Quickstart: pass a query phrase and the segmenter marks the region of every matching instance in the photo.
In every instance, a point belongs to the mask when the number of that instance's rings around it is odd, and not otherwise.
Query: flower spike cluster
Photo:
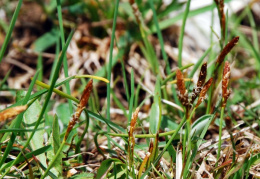
[[[203,102],[206,97],[206,94],[208,90],[212,83],[213,79],[214,78],[210,78],[205,84],[207,73],[207,63],[205,62],[202,66],[200,72],[198,80],[197,85],[193,90],[192,95],[190,100],[189,101],[187,91],[185,87],[184,79],[183,75],[179,69],[178,68],[176,72],[177,84],[177,88],[179,92],[178,95],[179,99],[184,107],[187,109],[191,106],[198,96],[199,97],[197,103],[195,106],[196,108]]]

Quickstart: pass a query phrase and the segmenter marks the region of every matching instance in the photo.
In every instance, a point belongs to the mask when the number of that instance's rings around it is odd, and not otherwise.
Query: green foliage
[[[79,172],[70,178],[133,178],[158,177],[171,178],[170,173],[174,173],[177,160],[177,145],[181,146],[182,163],[182,178],[193,178],[191,169],[198,170],[203,161],[207,160],[207,156],[198,159],[198,154],[203,152],[200,148],[206,141],[205,137],[211,126],[219,129],[218,140],[207,153],[216,152],[216,161],[209,172],[216,178],[225,170],[225,175],[234,178],[252,177],[250,170],[259,163],[259,155],[248,150],[242,161],[234,146],[240,142],[235,136],[230,138],[229,156],[233,155],[232,161],[222,156],[224,147],[222,139],[222,133],[228,125],[225,121],[227,117],[231,117],[232,123],[237,124],[237,120],[242,121],[245,126],[249,126],[253,134],[259,137],[259,132],[251,126],[255,122],[259,123],[259,104],[255,106],[250,106],[254,101],[253,95],[259,95],[260,60],[259,47],[259,41],[257,37],[257,25],[248,5],[240,16],[232,15],[230,20],[226,12],[226,27],[221,31],[220,42],[212,42],[195,64],[182,65],[183,40],[185,33],[185,23],[188,18],[213,10],[218,7],[215,3],[193,10],[189,10],[190,0],[184,3],[173,0],[170,4],[166,5],[160,0],[126,2],[104,0],[104,1],[57,0],[41,5],[53,24],[49,31],[42,34],[35,40],[30,49],[39,54],[37,62],[37,71],[26,91],[21,91],[16,94],[16,102],[7,108],[28,104],[28,109],[20,114],[10,123],[6,122],[0,130],[2,154],[0,158],[0,177],[11,176],[21,177],[22,176],[11,168],[23,171],[23,165],[28,164],[26,176],[32,171],[35,178],[49,176],[53,178],[64,177],[64,173],[74,166],[85,165],[86,159],[81,153],[81,145],[86,143],[87,150],[90,145],[88,140],[95,144],[97,151],[103,158],[95,174],[89,173],[85,167],[79,168]],[[76,27],[78,22],[70,21],[79,17],[91,25],[88,36],[101,39],[110,36],[109,59],[93,74],[98,77],[106,77],[109,82],[106,87],[106,102],[99,102],[98,89],[94,89],[88,105],[84,111],[80,121],[72,127],[68,140],[64,138],[69,123],[75,107],[81,101],[71,94],[69,85],[71,80],[80,78],[82,83],[86,83],[85,76],[75,75],[69,76],[69,68],[67,63],[66,52],[73,35],[74,30],[68,35],[72,27]],[[183,105],[178,100],[178,90],[170,81],[174,80],[176,73],[174,67],[178,66],[189,79],[193,78],[203,62],[211,60],[208,77],[215,76],[214,86],[203,97],[209,96],[205,101],[205,105],[196,106],[192,104],[183,107],[182,111],[163,103],[167,101],[179,106]],[[212,60],[220,53],[215,47],[218,43],[221,49],[232,37],[240,35],[239,49],[232,51],[230,55],[225,57],[225,61],[235,61],[234,67],[241,70],[248,65],[252,66],[251,77],[240,79],[232,78],[230,87],[234,89],[227,103],[227,107],[223,106],[223,100],[215,97],[221,92],[217,87],[221,83],[223,67]],[[171,61],[166,52],[164,34],[160,31],[176,24],[177,21],[182,21],[178,46],[179,51],[177,61]],[[0,64],[8,48],[22,2],[20,0],[8,26],[0,22],[1,27],[6,34],[0,53]],[[129,140],[129,129],[134,110],[138,107],[142,109],[147,99],[151,104],[148,117],[141,119],[137,117],[136,125],[133,130],[143,133],[133,134],[134,142]],[[148,69],[140,69],[131,68],[127,60],[133,44],[136,50],[148,65]],[[143,82],[147,76],[143,75],[139,80],[136,70],[142,73],[147,70],[156,80],[151,94],[144,96],[140,93],[145,90]],[[55,58],[50,71],[49,80],[49,85],[42,83],[46,78],[43,53],[54,50],[55,46]],[[239,28],[242,20],[247,15],[252,33],[252,38],[248,38]],[[126,123],[119,121],[111,121],[110,108],[119,108],[122,112],[120,119],[126,119]],[[8,87],[8,79],[13,75],[11,68],[0,82],[0,89],[12,91]],[[126,102],[121,101],[116,92],[116,84],[123,82],[122,88],[125,93]],[[251,60],[237,63],[235,57],[245,52]],[[117,63],[120,63],[120,69],[121,79],[112,79]],[[186,83],[188,97],[193,95],[192,89],[197,86],[190,81]],[[171,163],[169,172],[162,168],[161,157]],[[103,148],[98,141],[103,137],[107,138],[108,148]],[[130,163],[128,160],[128,148],[133,145],[133,157]],[[53,93],[57,94],[63,101],[50,100]],[[126,145],[121,145],[114,136],[118,136]],[[59,80],[61,70],[66,78]],[[94,81],[94,88],[98,88],[98,82]],[[158,41],[159,49],[155,46],[154,41]],[[104,25],[92,25],[103,21]],[[35,84],[39,85],[32,94]],[[142,124],[149,123],[149,129]],[[79,83],[75,86],[82,91],[83,87],[78,87]],[[173,12],[177,15],[168,17]],[[234,108],[239,108],[236,115]],[[56,88],[65,86],[64,90]],[[118,28],[121,23],[123,30]],[[212,37],[215,32],[212,28]],[[82,133],[78,135],[79,128]],[[231,130],[226,129],[230,135]],[[85,136],[89,137],[85,142]],[[239,105],[244,102],[245,106]],[[49,113],[53,110],[55,114]]]

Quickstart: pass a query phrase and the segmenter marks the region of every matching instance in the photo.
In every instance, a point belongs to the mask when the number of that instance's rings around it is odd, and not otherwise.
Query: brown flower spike
[[[210,78],[205,84],[202,89],[200,93],[198,101],[195,107],[196,108],[203,102],[206,97],[206,94],[208,90],[212,83],[213,79],[214,78]]]
[[[207,62],[205,62],[201,67],[200,73],[199,76],[197,83],[197,87],[194,87],[191,99],[191,104],[193,104],[193,103],[200,93],[205,82],[207,74]]]
[[[177,83],[177,87],[179,91],[179,96],[178,94],[179,99],[181,102],[183,106],[187,107],[189,105],[188,100],[188,94],[187,96],[186,91],[184,79],[182,72],[178,69],[177,69],[176,73]]]
[[[81,98],[76,111],[73,115],[71,120],[70,121],[65,134],[64,140],[66,141],[67,138],[70,132],[78,120],[82,112],[87,104],[91,93],[93,88],[93,80],[91,79],[86,86],[83,92],[83,94]]]
[[[139,110],[139,108],[136,108],[135,112],[134,112],[131,120],[130,127],[128,134],[129,136],[128,142],[129,146],[128,144],[129,161],[129,165],[131,166],[133,162],[134,148],[135,144],[134,131],[138,116]]]
[[[225,107],[226,105],[227,100],[230,94],[230,90],[228,90],[228,86],[230,78],[230,67],[229,62],[226,61],[224,67],[222,81],[222,92],[223,102],[222,106]]]
[[[232,49],[238,42],[239,40],[239,36],[237,36],[231,40],[223,49],[218,57],[217,62],[216,60],[217,65],[219,65],[223,62],[225,57]]]

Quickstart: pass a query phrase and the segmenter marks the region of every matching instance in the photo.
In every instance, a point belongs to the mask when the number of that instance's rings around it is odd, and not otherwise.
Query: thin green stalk
[[[155,138],[156,136],[156,134],[137,134],[133,136],[136,138]],[[172,130],[170,131],[162,133],[159,133],[159,137],[167,136],[170,135],[174,134],[176,130]],[[112,133],[108,133],[108,135],[122,137],[127,137],[130,135],[126,134]]]
[[[62,12],[61,8],[61,4],[60,0],[56,0],[57,5],[58,17],[60,30],[62,45],[62,49],[64,48],[65,44],[65,37],[63,27]],[[68,74],[68,67],[66,55],[65,55],[63,59],[63,65],[65,77],[66,79],[69,75]],[[71,115],[73,113],[73,109],[72,102],[71,100],[68,100],[69,106],[69,110]],[[70,94],[71,94],[69,83],[67,83],[69,82],[65,83],[67,93]]]
[[[42,54],[40,53],[37,60],[37,70],[43,69],[43,64],[42,59],[43,61],[42,56]],[[38,76],[38,80],[41,81],[42,81],[43,77],[43,70],[41,70]],[[39,91],[40,89],[38,86],[37,90]]]
[[[123,58],[120,58],[121,65],[122,67],[122,71],[124,83],[124,89],[125,87],[127,101],[129,102],[130,98],[128,86],[127,81],[125,69]]]
[[[113,100],[118,107],[123,111],[125,117],[128,117],[127,112],[125,108],[121,102],[117,97],[114,91],[112,89],[111,93],[113,98]]]
[[[75,152],[75,153],[79,153],[80,151],[80,145],[83,140],[85,135],[88,131],[89,123],[89,116],[87,112],[86,114],[86,125],[83,132],[80,137],[80,138],[77,143],[76,145]]]
[[[194,66],[192,70],[189,75],[189,78],[192,78],[197,70],[201,65],[204,59],[208,54],[210,51],[211,53],[212,47],[214,45],[211,45],[203,54],[198,61]]]
[[[258,33],[257,30],[253,15],[248,5],[246,8],[248,13],[246,14],[248,14],[248,18],[251,26],[252,28],[252,29],[253,45],[256,50],[258,51],[260,50],[259,47],[258,35],[256,34]]]
[[[8,70],[8,71],[5,76],[3,80],[1,81],[0,82],[0,90],[1,90],[3,85],[7,80],[10,74],[12,69]]]
[[[158,19],[157,18],[157,14],[154,7],[153,0],[149,0],[149,4],[151,9],[152,9],[153,15],[153,19],[155,24],[158,37],[160,44],[161,49],[163,58],[166,64],[166,70],[167,74],[170,74],[171,70],[167,56],[164,48],[164,44],[163,37],[161,31],[159,27]]]
[[[182,66],[182,53],[183,45],[183,41],[185,30],[186,21],[189,13],[190,4],[191,0],[188,0],[186,6],[186,7],[183,18],[181,30],[179,39],[178,50],[178,65],[180,69]]]
[[[60,48],[60,39],[58,35],[56,38],[57,43],[56,41],[55,54],[55,56],[51,71],[50,78],[51,81],[52,79],[54,74],[57,64],[59,58]]]
[[[134,95],[134,73],[132,68],[131,70],[131,91],[130,102],[129,107],[128,122],[129,126],[130,125],[132,114],[133,107]]]
[[[13,32],[14,26],[18,16],[23,0],[19,0],[18,4],[15,10],[13,17],[12,17],[10,25],[4,41],[0,52],[0,64],[2,60],[8,44],[10,40],[12,32]]]
[[[115,35],[116,26],[118,10],[119,4],[119,0],[116,0],[115,10],[113,20],[112,32],[110,46],[109,63],[107,71],[107,77],[108,81],[111,81],[112,62],[113,56],[113,51]],[[107,84],[107,119],[110,120],[110,93],[111,87],[110,89],[110,84],[111,83]],[[107,126],[107,131],[110,132],[110,128],[111,127]],[[110,142],[108,139],[108,146],[110,149]]]
[[[212,97],[210,94],[208,97],[208,99],[206,113],[207,114],[211,113],[210,112],[211,103]],[[215,56],[214,55],[214,50],[211,50],[210,52],[209,59],[208,63],[210,63],[214,60]],[[211,24],[211,27],[213,27],[214,23],[214,12],[212,8]],[[207,70],[208,72],[208,76],[211,77],[213,72],[213,67],[211,67]],[[210,41],[212,45],[213,43],[213,35],[214,33],[212,29],[210,36]],[[212,91],[212,87],[210,87],[209,90],[209,94],[213,93],[210,91]]]
[[[217,167],[218,165],[218,161],[220,156],[221,148],[222,140],[221,142],[222,132],[222,128],[223,122],[224,112],[225,108],[223,106],[221,109],[221,113],[219,125],[219,136],[218,147],[217,158],[217,162],[215,166]]]
[[[195,112],[197,108],[195,106],[191,113],[187,121],[186,125],[187,125],[188,132],[187,136],[188,134],[188,146],[187,153],[189,156],[189,154],[191,150],[191,137],[192,139],[191,133],[191,129],[192,123],[191,119]]]

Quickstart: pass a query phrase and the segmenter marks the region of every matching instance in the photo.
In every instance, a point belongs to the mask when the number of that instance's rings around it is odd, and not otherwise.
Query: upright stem
[[[217,157],[217,161],[216,166],[218,166],[218,162],[220,155],[221,150],[221,146],[222,140],[221,142],[222,130],[223,119],[224,113],[224,109],[226,108],[222,107],[221,109],[221,113],[219,125],[219,137],[218,148]]]
[[[112,68],[113,52],[114,42],[116,26],[117,17],[119,2],[119,0],[116,0],[115,10],[114,15],[113,21],[112,32],[111,38],[110,47],[109,62],[107,72],[107,77],[108,81],[111,81],[111,72]],[[108,83],[107,86],[107,119],[110,120],[110,83]],[[108,146],[110,149],[110,141],[108,138]],[[110,132],[110,128],[108,125],[107,130],[109,132]]]

